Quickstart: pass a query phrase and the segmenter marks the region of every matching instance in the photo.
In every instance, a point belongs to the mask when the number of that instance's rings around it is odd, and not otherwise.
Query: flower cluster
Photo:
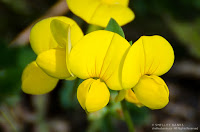
[[[37,55],[37,59],[26,67],[22,76],[22,88],[24,92],[31,94],[43,94],[52,90],[56,85],[59,79],[64,79],[71,80],[77,77],[85,80],[79,85],[77,92],[77,97],[82,108],[89,112],[93,112],[99,110],[107,105],[109,101],[110,95],[109,89],[119,91],[116,101],[120,101],[124,99],[139,106],[146,106],[152,109],[160,109],[166,106],[169,100],[169,91],[167,86],[165,83],[159,76],[164,74],[172,67],[174,60],[174,53],[172,48],[168,41],[162,37],[157,35],[151,36],[142,36],[132,45],[123,37],[117,33],[105,30],[100,30],[89,33],[84,36],[81,30],[78,26],[72,19],[65,17],[52,17],[39,22],[31,29],[30,42],[31,46]],[[107,25],[109,20],[113,18],[118,22],[120,26],[125,24],[133,20],[134,16],[133,12],[128,7],[128,0],[67,0],[68,5],[72,12],[84,19],[86,22],[104,27]]]

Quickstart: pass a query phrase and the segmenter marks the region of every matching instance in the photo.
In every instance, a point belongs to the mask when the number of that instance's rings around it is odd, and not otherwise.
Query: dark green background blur
[[[88,116],[80,106],[72,89],[73,82],[67,81],[60,81],[57,87],[51,93],[40,96],[33,96],[25,94],[21,91],[21,75],[25,66],[36,58],[36,56],[28,44],[11,43],[18,34],[33,22],[45,14],[57,1],[55,0],[0,0],[0,131],[5,132],[15,131],[26,132],[112,132],[124,132],[128,131],[126,124],[122,119],[122,112],[119,103],[110,103],[106,108],[101,111]],[[141,35],[160,35],[167,39],[174,49],[175,55],[175,63],[170,71],[161,77],[166,81],[170,91],[170,102],[164,109],[158,110],[151,110],[145,107],[139,108],[132,104],[127,103],[137,131],[140,132],[147,132],[152,131],[152,125],[163,124],[182,124],[186,127],[200,127],[200,36],[200,0],[130,0],[130,7],[134,12],[136,16],[135,20],[123,27],[127,41],[136,41]],[[87,28],[87,24],[79,18],[70,12],[63,15],[73,18],[82,28],[84,32]]]

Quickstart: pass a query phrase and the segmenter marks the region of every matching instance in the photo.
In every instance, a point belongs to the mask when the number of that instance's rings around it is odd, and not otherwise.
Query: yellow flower
[[[82,79],[86,79],[78,88],[77,93],[77,97],[83,109],[87,110],[89,112],[93,112],[98,110],[104,107],[109,101],[110,94],[108,90],[107,86],[113,90],[123,90],[120,79],[122,66],[122,61],[124,58],[124,56],[130,47],[130,44],[124,38],[117,34],[112,32],[103,30],[98,30],[100,31],[95,31],[86,35],[79,41],[77,45],[75,45],[71,51],[69,58],[69,65],[71,70],[73,74]]]
[[[48,92],[53,89],[56,85],[59,79],[67,79],[69,80],[74,78],[70,71],[69,66],[68,56],[70,52],[72,47],[83,37],[83,33],[77,24],[72,19],[65,17],[53,17],[45,19],[37,23],[32,29],[30,35],[30,42],[31,46],[34,51],[38,56],[37,57],[36,62],[29,64],[24,71],[22,77],[22,90],[27,93],[32,94],[43,94]],[[31,69],[38,69],[34,71],[36,72],[31,72]],[[42,73],[42,78],[39,77]],[[38,79],[33,79],[37,77],[38,74]],[[45,85],[39,85],[40,83]],[[49,84],[47,83],[49,80]],[[28,79],[25,78],[28,77]]]
[[[169,98],[169,93],[168,88],[164,81],[159,77],[157,77],[164,74],[172,67],[174,60],[174,53],[172,48],[168,41],[163,38],[163,37],[155,35],[156,36],[143,36],[133,44],[126,56],[123,67],[122,72],[122,84],[123,88],[128,89],[133,88],[133,90],[138,100],[144,105],[152,109],[160,109],[164,107],[168,104]]]
[[[77,97],[78,95],[78,100],[83,108],[89,112],[93,112],[98,110],[104,107],[109,101],[109,97],[110,95],[107,89],[107,85],[111,90],[121,90],[119,95],[116,100],[120,101],[124,98],[128,101],[134,103],[139,106],[143,106],[144,105],[152,109],[159,109],[164,107],[168,102],[169,92],[167,86],[163,80],[158,76],[163,74],[167,72],[171,67],[173,63],[174,59],[174,54],[173,50],[171,46],[163,37],[159,36],[143,36],[131,46],[124,38],[115,33],[108,31],[103,30],[99,30],[88,34],[81,39],[78,43],[72,50],[69,57],[69,65],[73,74],[82,79],[86,79],[78,88]],[[133,88],[133,91],[130,89]]]
[[[99,26],[106,27],[106,26],[111,18],[115,19],[120,26],[122,26],[130,22],[134,19],[135,15],[134,14],[128,6],[129,0],[66,0],[70,10],[75,14],[83,19],[90,24],[98,25]]]

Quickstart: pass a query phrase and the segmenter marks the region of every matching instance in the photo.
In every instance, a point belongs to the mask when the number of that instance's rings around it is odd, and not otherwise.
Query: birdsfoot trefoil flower
[[[130,22],[134,19],[135,15],[134,14],[128,6],[129,0],[66,0],[70,10],[75,14],[83,19],[90,24],[98,25],[99,26],[106,27],[108,23],[111,18],[115,19],[120,26],[124,25]]]
[[[169,101],[169,91],[167,86],[163,80],[159,77],[157,77],[164,74],[172,67],[174,60],[174,53],[172,48],[168,41],[162,37],[157,35],[153,36],[143,36],[136,41],[132,46],[127,54],[127,55],[124,62],[122,72],[122,84],[124,89],[128,89],[132,88],[137,98],[141,103],[142,104],[152,109],[160,109],[167,105]]]
[[[169,91],[167,86],[163,80],[159,76],[167,72],[171,67],[173,63],[174,59],[174,53],[172,48],[170,44],[163,37],[155,35],[156,36],[143,36],[131,46],[124,38],[117,34],[112,32],[103,30],[99,30],[88,34],[89,35],[84,36],[72,50],[69,59],[69,63],[72,73],[78,77],[82,79],[87,79],[78,88],[78,94],[77,92],[78,99],[82,107],[89,112],[97,111],[105,106],[108,102],[109,94],[106,86],[113,90],[121,90],[117,100],[121,100],[124,98],[130,102],[137,104],[139,106],[146,106],[152,109],[158,109],[162,108],[168,104],[169,98]],[[92,93],[92,100],[87,103],[91,95]]]
[[[104,107],[109,101],[110,94],[109,93],[108,87],[113,90],[119,90],[123,89],[121,84],[121,80],[120,80],[122,64],[121,62],[124,58],[124,56],[129,48],[130,48],[130,44],[124,38],[117,34],[112,32],[103,30],[98,30],[100,31],[95,31],[86,35],[75,45],[71,51],[69,58],[69,62],[70,68],[73,74],[82,79],[86,79],[78,88],[77,92],[78,100],[83,108],[89,112],[93,112],[98,110]]]
[[[34,94],[43,94],[48,92],[52,90],[56,85],[59,79],[67,79],[69,80],[75,78],[71,73],[68,65],[68,56],[71,49],[83,36],[82,32],[78,25],[72,19],[65,17],[53,17],[45,19],[37,23],[32,29],[30,35],[30,43],[33,50],[38,55],[36,61],[31,63],[27,67],[24,71],[22,77],[22,89],[25,93]]]

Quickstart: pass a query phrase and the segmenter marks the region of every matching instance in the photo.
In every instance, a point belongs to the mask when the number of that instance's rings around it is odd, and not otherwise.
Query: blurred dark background
[[[24,132],[112,132],[128,131],[126,124],[122,119],[123,115],[119,103],[110,102],[106,108],[102,110],[87,116],[85,112],[80,106],[75,96],[71,96],[74,92],[72,89],[73,85],[73,81],[60,81],[58,85],[53,91],[48,94],[39,96],[33,96],[25,94],[21,91],[21,74],[26,65],[32,61],[37,57],[29,46],[27,34],[30,29],[31,25],[48,16],[59,15],[64,15],[72,18],[86,31],[87,24],[69,11],[68,12],[66,3],[62,0],[0,0],[0,131],[5,132],[17,131]],[[166,107],[160,110],[151,110],[145,107],[139,108],[132,104],[128,103],[127,104],[131,113],[132,119],[134,121],[137,132],[145,132],[152,131],[152,125],[159,124],[182,124],[186,127],[199,127],[200,121],[200,31],[200,0],[130,0],[129,6],[134,12],[136,16],[135,20],[123,27],[127,40],[136,41],[141,35],[160,35],[167,39],[174,49],[175,55],[175,62],[171,70],[166,74],[162,76],[169,88],[170,94],[170,102]],[[61,6],[60,10],[55,13],[55,8]]]

